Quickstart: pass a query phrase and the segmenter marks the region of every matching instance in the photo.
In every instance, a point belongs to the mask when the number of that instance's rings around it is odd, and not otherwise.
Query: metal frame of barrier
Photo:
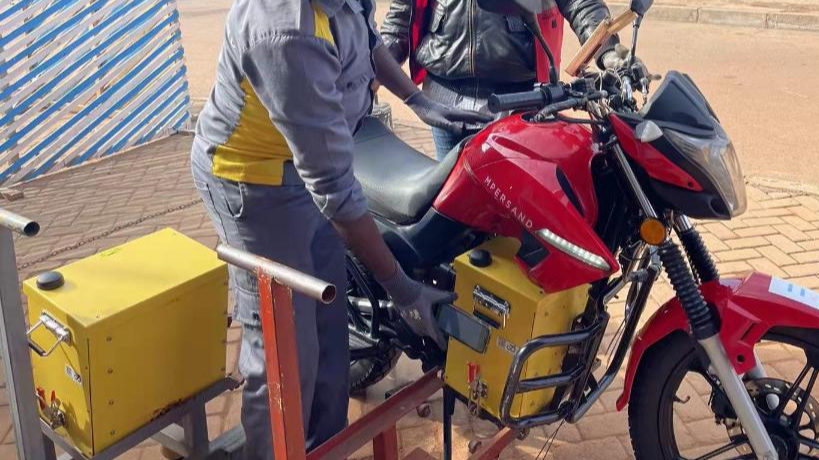
[[[112,154],[186,128],[190,123],[188,86],[175,0],[20,0],[13,2],[3,2],[0,8],[0,166],[0,184],[28,180],[61,167],[77,165],[91,159]]]

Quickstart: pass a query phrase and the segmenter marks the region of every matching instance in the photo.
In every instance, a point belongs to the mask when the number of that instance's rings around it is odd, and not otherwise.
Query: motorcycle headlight
[[[724,202],[731,217],[735,217],[745,212],[747,208],[747,200],[742,170],[734,146],[723,129],[717,124],[717,132],[712,137],[698,137],[668,129],[663,130],[667,139],[687,158],[691,161],[711,180]]]

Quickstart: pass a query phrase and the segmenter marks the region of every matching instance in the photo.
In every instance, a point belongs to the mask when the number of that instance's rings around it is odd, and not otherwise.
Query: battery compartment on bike
[[[445,382],[466,400],[476,413],[478,408],[499,420],[503,393],[515,354],[521,347],[533,338],[546,335],[565,333],[571,330],[574,319],[583,312],[586,305],[589,285],[583,285],[559,292],[546,294],[527,277],[516,257],[521,245],[517,239],[497,237],[458,257],[453,264],[456,275],[455,288],[458,298],[453,307],[483,327],[469,328],[475,331],[489,330],[489,336],[482,351],[468,338],[451,334],[444,374]],[[560,373],[567,346],[540,349],[526,361],[521,377],[525,379]],[[511,415],[516,417],[529,415],[540,412],[553,399],[554,387],[516,395],[512,404]],[[483,251],[482,257],[475,257],[474,251]]]

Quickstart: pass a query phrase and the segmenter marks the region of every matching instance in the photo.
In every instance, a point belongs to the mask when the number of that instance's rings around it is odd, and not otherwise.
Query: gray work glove
[[[395,275],[385,280],[380,280],[379,282],[392,300],[394,306],[399,312],[402,318],[416,335],[429,337],[435,341],[439,348],[446,350],[447,342],[439,327],[433,311],[434,306],[453,302],[457,296],[453,293],[442,291],[413,280],[407,276],[400,266],[397,265]]]
[[[477,112],[458,109],[447,106],[431,99],[420,90],[405,98],[404,102],[418,117],[428,125],[446,130],[458,135],[462,134],[465,128],[465,124],[488,123],[494,120],[492,116]]]

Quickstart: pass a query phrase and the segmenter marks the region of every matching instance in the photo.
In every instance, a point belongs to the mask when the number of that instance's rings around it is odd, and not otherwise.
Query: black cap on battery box
[[[470,252],[468,258],[470,263],[474,266],[483,268],[489,266],[492,262],[492,258],[490,252],[486,250],[482,249],[477,249]]]
[[[39,289],[48,291],[60,288],[64,285],[64,278],[62,274],[56,271],[48,271],[41,274],[37,277],[36,284]]]

